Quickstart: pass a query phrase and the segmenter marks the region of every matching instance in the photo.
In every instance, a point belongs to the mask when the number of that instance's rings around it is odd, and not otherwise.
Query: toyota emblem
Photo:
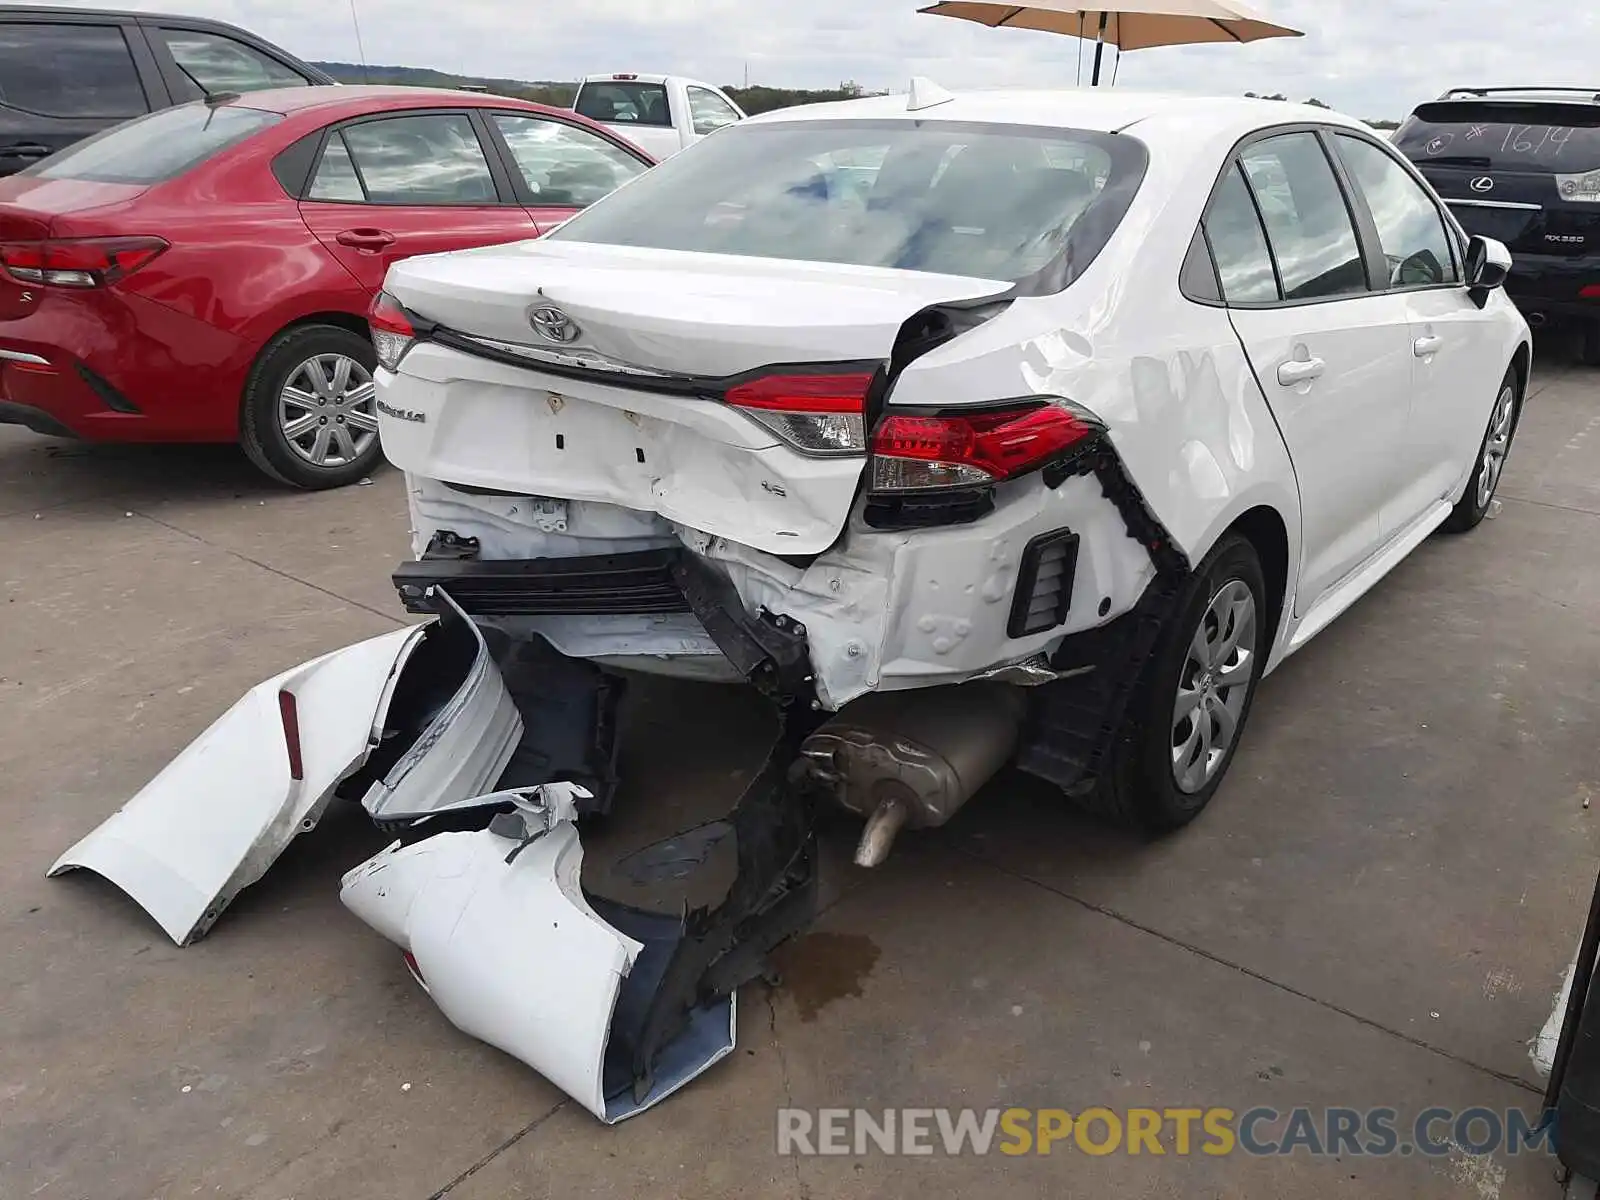
[[[547,306],[534,309],[530,315],[530,322],[534,330],[547,340],[558,343],[570,343],[576,340],[581,332],[578,326],[567,314],[555,307]]]
[[[1485,176],[1475,178],[1470,182],[1470,186],[1473,191],[1477,193],[1486,193],[1492,191],[1495,186],[1495,181],[1490,177]]]

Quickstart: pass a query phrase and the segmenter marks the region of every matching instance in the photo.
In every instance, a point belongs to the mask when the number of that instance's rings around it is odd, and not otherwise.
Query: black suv
[[[1458,89],[1419,107],[1395,135],[1396,146],[1419,167],[1468,231],[1505,242],[1515,259],[1507,289],[1534,327],[1559,321],[1576,322],[1582,330],[1585,362],[1600,366],[1600,90],[1529,87]]]
[[[335,82],[329,76],[265,41],[232,25],[202,19],[117,11],[0,5],[0,176],[8,175],[110,125],[155,110],[218,93]]]

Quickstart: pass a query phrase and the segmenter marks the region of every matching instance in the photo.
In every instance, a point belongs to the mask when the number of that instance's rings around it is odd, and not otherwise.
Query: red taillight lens
[[[402,306],[388,293],[380,292],[375,298],[369,310],[368,318],[374,345],[379,364],[389,371],[394,371],[415,340],[415,328]]]
[[[21,283],[77,288],[92,288],[111,285],[149,264],[170,246],[162,238],[122,237],[116,238],[66,239],[25,242],[0,243],[0,264],[11,277]]]
[[[881,492],[910,491],[981,486],[1016,477],[1040,467],[1093,435],[1096,427],[1071,409],[1049,403],[1021,409],[936,417],[901,415],[887,415],[874,431],[871,448],[873,455],[872,490]]]
[[[1600,284],[1584,285],[1580,291],[1580,297],[1587,299],[1600,299]]]
[[[800,452],[813,455],[854,455],[866,451],[865,404],[873,376],[871,372],[854,373],[763,376],[728,388],[726,402],[742,410]]]

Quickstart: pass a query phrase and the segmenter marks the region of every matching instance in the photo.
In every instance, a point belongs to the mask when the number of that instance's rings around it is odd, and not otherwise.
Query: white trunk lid
[[[866,455],[822,457],[801,453],[719,396],[739,379],[793,369],[869,373],[888,358],[903,322],[930,305],[997,296],[1010,287],[1003,282],[873,268],[557,241],[525,243],[408,260],[392,268],[385,288],[408,309],[477,345],[497,342],[501,362],[462,353],[460,339],[413,347],[396,375],[378,373],[385,451],[396,465],[424,477],[531,495],[607,502],[648,512],[776,554],[818,553],[836,540],[848,517]],[[551,308],[569,323],[566,342],[536,335],[531,314]],[[548,366],[552,354],[580,374]]]

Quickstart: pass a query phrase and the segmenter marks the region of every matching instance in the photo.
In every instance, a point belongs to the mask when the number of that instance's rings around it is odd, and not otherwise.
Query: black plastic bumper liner
[[[687,612],[691,609],[674,577],[673,568],[683,551],[669,548],[612,555],[528,560],[482,560],[460,557],[426,557],[401,564],[392,577],[406,611],[425,615],[437,612],[427,589],[442,585],[469,616],[495,616],[566,614],[657,614]]]

